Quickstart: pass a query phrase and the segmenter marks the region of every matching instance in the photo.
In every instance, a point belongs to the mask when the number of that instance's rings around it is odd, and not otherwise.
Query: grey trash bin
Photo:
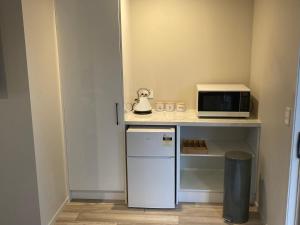
[[[240,151],[230,151],[225,154],[224,184],[224,194],[223,211],[223,215],[225,222],[234,223],[238,223],[238,224],[247,222],[249,218],[249,203],[250,195],[251,173],[251,167],[252,155],[248,153]]]

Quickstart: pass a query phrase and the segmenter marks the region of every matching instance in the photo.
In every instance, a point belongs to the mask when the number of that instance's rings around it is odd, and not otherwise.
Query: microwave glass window
[[[240,111],[243,112],[249,112],[250,110],[250,92],[241,92],[240,107]]]
[[[226,111],[230,112],[239,111],[240,96],[240,92],[199,92],[198,104],[200,112],[201,111]]]

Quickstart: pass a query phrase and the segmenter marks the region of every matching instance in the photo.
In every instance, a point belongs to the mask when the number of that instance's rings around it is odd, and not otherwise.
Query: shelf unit
[[[251,199],[253,203],[256,199],[257,174],[258,146],[260,128],[254,127],[223,127],[209,127],[181,126],[180,129],[179,143],[180,153],[179,157],[180,159],[179,190],[179,201],[190,202],[215,202],[220,203],[223,201],[224,169],[225,153],[229,151],[245,151],[253,155],[252,164]],[[186,139],[196,139],[205,140],[208,148],[208,154],[183,154],[181,150],[182,148],[182,142]]]
[[[221,203],[223,199],[224,167],[225,152],[233,150],[245,151],[251,153],[253,157],[252,163],[251,202],[254,203],[257,199],[258,168],[257,168],[259,157],[259,142],[261,121],[256,118],[206,118],[198,118],[195,110],[188,110],[185,112],[153,112],[152,114],[145,116],[136,115],[128,112],[125,116],[125,122],[127,126],[133,125],[144,126],[176,126],[176,185],[177,189],[176,196],[177,202],[194,202]],[[186,139],[198,139],[205,140],[208,147],[208,154],[185,154],[181,153],[182,141]]]
[[[181,153],[180,155],[183,157],[224,157],[226,152],[231,151],[245,151],[251,153],[255,158],[255,155],[249,144],[243,141],[206,141],[206,142],[208,149],[208,154],[187,154]]]

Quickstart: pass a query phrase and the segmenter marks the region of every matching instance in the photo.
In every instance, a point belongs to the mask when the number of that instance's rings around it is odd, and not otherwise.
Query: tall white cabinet
[[[103,199],[103,193],[124,193],[125,172],[124,139],[123,108],[122,63],[120,45],[119,6],[119,0],[56,0],[56,16],[60,69],[62,80],[62,91],[64,110],[70,190],[73,197],[88,197],[95,198],[97,194]]]

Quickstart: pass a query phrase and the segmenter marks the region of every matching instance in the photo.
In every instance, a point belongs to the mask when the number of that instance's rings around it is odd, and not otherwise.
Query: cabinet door
[[[125,169],[123,144],[124,134],[123,121],[122,72],[120,43],[119,10],[118,0],[56,0],[56,16],[60,70],[62,81],[62,87],[68,159],[70,190],[79,190],[123,191]],[[117,110],[119,118],[117,122]]]

